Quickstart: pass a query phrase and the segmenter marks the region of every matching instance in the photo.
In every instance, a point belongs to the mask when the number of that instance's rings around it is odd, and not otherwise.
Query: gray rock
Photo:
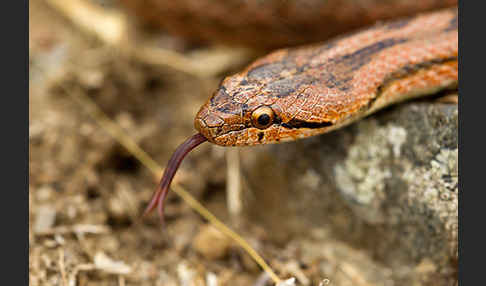
[[[271,238],[278,241],[307,237],[315,229],[329,229],[335,239],[345,242],[355,248],[365,250],[373,260],[392,270],[394,281],[417,284],[433,280],[435,285],[448,284],[456,280],[457,259],[458,207],[458,111],[456,105],[420,102],[401,105],[385,110],[341,130],[291,143],[245,148],[242,152],[242,170],[246,188],[244,197],[245,211],[250,219],[265,226]]]

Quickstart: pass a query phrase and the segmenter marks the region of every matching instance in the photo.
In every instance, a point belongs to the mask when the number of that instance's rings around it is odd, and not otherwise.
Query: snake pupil
[[[270,107],[266,106],[261,106],[252,112],[252,122],[253,126],[259,129],[264,129],[268,127],[272,124],[274,116],[273,110]]]
[[[269,124],[270,120],[270,116],[267,114],[263,114],[259,116],[257,120],[260,125],[263,126],[267,126],[265,125]]]

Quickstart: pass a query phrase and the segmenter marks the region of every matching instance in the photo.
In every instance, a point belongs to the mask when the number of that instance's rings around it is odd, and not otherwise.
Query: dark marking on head
[[[210,99],[211,106],[216,106],[223,103],[224,102],[231,98],[228,94],[226,88],[222,85],[221,84],[216,92]]]
[[[267,85],[267,89],[274,93],[277,97],[282,98],[280,97],[285,97],[295,92],[295,89],[302,83],[295,77],[288,77],[290,78],[286,78],[272,82]]]
[[[296,56],[300,54],[298,48],[292,48],[287,50],[285,55],[283,56],[281,60],[270,63],[263,64],[255,67],[248,71],[247,76],[248,81],[260,81],[263,79],[272,79],[277,80],[281,78],[282,71],[299,71],[299,66],[296,60]]]
[[[315,79],[307,75],[296,75],[289,77],[285,78],[269,83],[266,88],[268,90],[278,97],[283,98],[293,94],[300,89],[301,85],[308,85],[313,83]]]
[[[226,88],[222,85],[218,90],[216,94],[210,99],[211,108],[220,112],[225,113],[238,115],[240,112],[241,104],[234,101],[232,97],[226,92]]]
[[[302,128],[308,128],[312,129],[321,128],[333,125],[333,123],[331,122],[311,122],[302,120],[294,119],[293,119],[289,121],[290,122],[280,124],[284,127],[289,129]]]
[[[224,86],[220,86],[214,95],[210,99],[210,110],[215,110],[224,113],[237,115],[241,115],[241,110],[242,104],[235,102],[232,97],[228,94],[227,90]]]
[[[241,86],[244,86],[248,84],[248,81],[245,79],[243,79],[240,83]]]
[[[285,67],[284,63],[280,62],[277,62],[273,63],[265,64],[252,68],[247,74],[247,78],[250,80],[259,80],[267,78],[274,78],[279,76],[281,72]]]
[[[215,109],[218,111],[223,113],[239,115],[240,114],[239,110],[238,105],[232,102],[228,102],[217,108]]]

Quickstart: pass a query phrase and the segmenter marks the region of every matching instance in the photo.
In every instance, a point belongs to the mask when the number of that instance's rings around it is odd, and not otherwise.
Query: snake
[[[197,133],[189,138],[177,148],[168,163],[158,187],[144,212],[145,215],[157,208],[159,215],[163,221],[164,205],[172,179],[183,159],[192,149],[206,141],[223,146],[247,146],[285,142],[322,134],[344,127],[388,106],[416,98],[457,91],[458,87],[458,8],[454,7],[391,21],[379,22],[372,26],[321,43],[280,49],[254,61],[240,72],[224,78],[217,89],[196,114],[194,124]]]

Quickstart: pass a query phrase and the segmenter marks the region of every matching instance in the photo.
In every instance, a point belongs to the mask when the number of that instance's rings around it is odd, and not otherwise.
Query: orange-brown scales
[[[218,145],[235,146],[274,143],[324,133],[350,123],[380,108],[402,100],[435,93],[443,89],[457,87],[457,57],[458,49],[457,12],[455,8],[378,25],[326,43],[294,49],[285,49],[277,51],[256,61],[238,74],[225,78],[216,92],[201,108],[195,119],[195,128],[210,141]]]

